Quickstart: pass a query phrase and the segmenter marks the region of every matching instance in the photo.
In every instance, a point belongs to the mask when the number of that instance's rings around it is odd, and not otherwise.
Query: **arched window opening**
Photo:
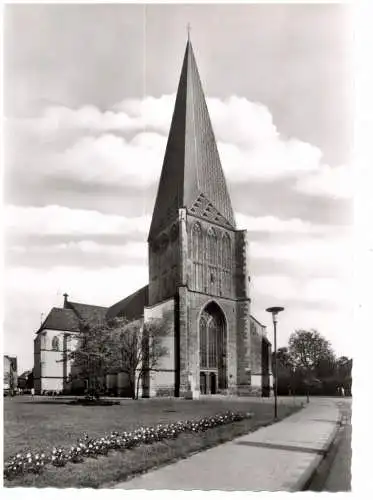
[[[217,390],[223,390],[227,388],[227,362],[226,358],[227,348],[226,322],[222,311],[216,303],[210,303],[201,314],[199,326],[200,352],[200,371],[201,386],[206,384],[206,393],[213,393]]]
[[[217,358],[218,352],[217,354],[218,346],[218,326],[216,318],[211,317],[209,321],[209,368],[217,369],[218,365]]]
[[[222,287],[225,294],[231,294],[232,290],[232,249],[231,240],[228,234],[224,233],[222,241]]]
[[[203,243],[202,230],[200,224],[196,222],[192,229],[192,242],[191,249],[193,270],[192,279],[192,286],[197,290],[201,291],[203,286]]]
[[[208,281],[207,288],[209,292],[215,295],[218,293],[218,281],[217,277],[218,271],[218,258],[217,237],[216,232],[211,227],[208,232],[207,239],[207,246],[208,268]]]
[[[202,368],[206,368],[207,366],[207,320],[204,315],[203,317],[202,315],[200,322],[200,367]]]
[[[59,339],[56,335],[54,338],[53,336],[52,343],[52,350],[59,351],[60,349],[60,344]]]
[[[195,223],[192,230],[192,259],[196,261],[201,261],[203,257],[202,240],[202,232],[201,227],[199,223]]]
[[[217,265],[217,259],[218,261],[217,252],[217,237],[216,233],[214,229],[210,229],[208,233],[208,258],[209,262],[213,265]]]

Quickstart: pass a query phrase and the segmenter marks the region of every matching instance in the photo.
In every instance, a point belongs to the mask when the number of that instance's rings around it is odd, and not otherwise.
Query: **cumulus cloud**
[[[308,303],[324,308],[329,306],[340,307],[347,307],[352,296],[348,293],[348,287],[341,286],[341,280],[333,278],[316,278],[307,280],[295,277],[283,276],[264,275],[256,277],[253,283],[253,295],[257,294],[263,297],[271,296],[274,299],[290,305],[299,301],[300,297],[304,306]]]
[[[331,229],[329,226],[318,224],[313,224],[308,221],[304,221],[298,218],[285,219],[281,219],[275,216],[271,215],[255,217],[237,212],[235,215],[237,225],[241,229],[246,229],[249,231],[258,231],[272,233],[282,233],[282,232],[298,234],[308,234],[313,233],[318,234],[322,234]]]
[[[31,252],[37,255],[47,255],[50,257],[55,254],[60,257],[62,253],[66,256],[69,253],[75,254],[75,259],[78,252],[88,258],[91,254],[101,258],[101,263],[106,258],[116,258],[118,262],[141,261],[145,266],[147,263],[148,251],[146,242],[131,242],[120,245],[103,244],[90,240],[82,240],[80,241],[69,241],[65,243],[61,243],[48,245],[34,245],[30,246],[14,245],[10,246],[9,252],[17,254],[26,255],[30,256]]]
[[[74,109],[63,106],[50,106],[44,109],[40,116],[24,120],[25,125],[46,139],[65,130],[70,130],[103,133],[110,132],[138,132],[147,129],[151,129],[167,133],[171,120],[175,94],[156,98],[149,96],[142,99],[126,99],[115,105],[109,110],[100,110],[97,106],[87,105]]]
[[[91,210],[82,210],[59,206],[29,207],[7,205],[4,211],[5,229],[8,234],[17,235],[28,235],[32,234],[57,235],[61,234],[70,235],[78,235],[84,237],[84,235],[97,235],[128,234],[136,232],[141,232],[144,236],[144,240],[148,231],[151,219],[149,215],[131,218],[127,217],[109,214],[103,214],[97,211]]]
[[[104,185],[118,185],[145,186],[158,182],[175,98],[173,94],[158,98],[148,97],[141,99],[126,99],[109,110],[102,111],[93,106],[84,106],[77,109],[55,106],[47,108],[41,116],[26,120],[23,128],[42,139],[40,150],[34,152],[34,159],[28,156],[17,146],[22,158],[18,163],[24,168],[32,162],[33,174],[37,171],[39,175],[70,179],[84,183],[100,183]],[[323,163],[320,148],[295,138],[283,138],[274,123],[270,110],[260,103],[252,103],[245,98],[233,96],[227,99],[211,98],[207,100],[222,162],[228,181],[232,183],[242,183],[258,180],[271,182],[277,179],[292,178],[298,180],[294,187],[304,193],[327,197],[348,195],[348,171],[343,167],[332,168]],[[53,147],[68,132],[70,139],[61,152],[57,146]]]
[[[319,171],[298,180],[296,187],[299,191],[303,192],[309,195],[318,196],[323,196],[333,198],[352,199],[354,188],[354,182],[353,173],[351,167],[345,166],[329,167],[331,166],[323,166]]]

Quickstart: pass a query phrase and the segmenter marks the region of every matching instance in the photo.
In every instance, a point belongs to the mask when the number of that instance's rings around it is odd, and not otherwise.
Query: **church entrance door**
[[[219,392],[223,392],[227,387],[227,371],[226,354],[227,350],[226,331],[226,323],[224,315],[219,306],[214,302],[207,305],[201,314],[199,326],[200,358],[200,382],[201,394],[215,394]]]

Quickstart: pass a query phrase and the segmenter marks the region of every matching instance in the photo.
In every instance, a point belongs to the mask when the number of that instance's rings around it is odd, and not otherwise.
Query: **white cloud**
[[[298,218],[286,219],[281,219],[275,216],[269,215],[268,216],[254,217],[240,213],[236,213],[235,216],[238,227],[242,229],[246,229],[249,231],[261,231],[271,233],[279,233],[286,232],[298,234],[323,233],[330,230],[330,226],[317,225],[307,221],[304,221]]]
[[[55,154],[53,171],[48,170],[48,175],[72,179],[76,181],[106,185],[146,186],[154,182],[159,176],[162,164],[165,142],[165,138],[157,134],[146,133],[136,137],[131,141],[111,134],[107,134],[96,137],[82,137],[71,147],[62,153]]]
[[[257,294],[268,298],[268,302],[275,301],[280,301],[284,303],[288,303],[300,301],[304,302],[305,307],[309,303],[319,304],[327,307],[331,305],[337,306],[342,309],[348,305],[352,298],[351,289],[347,287],[347,282],[344,283],[340,280],[333,278],[325,278],[305,279],[286,276],[279,276],[265,275],[256,277],[253,281],[253,297]]]
[[[171,120],[175,96],[167,95],[159,98],[149,97],[142,99],[126,99],[109,110],[102,111],[92,106],[85,106],[75,110],[60,106],[47,108],[41,117],[25,120],[30,134],[38,134],[43,140],[36,158],[30,158],[17,144],[18,154],[24,155],[19,164],[24,165],[32,163],[33,176],[38,171],[40,175],[66,178],[81,182],[94,182],[109,185],[145,186],[158,181]],[[350,184],[345,167],[330,167],[322,163],[322,152],[315,146],[295,138],[282,138],[275,125],[271,113],[263,104],[249,102],[246,98],[233,96],[225,100],[214,98],[207,99],[223,165],[228,180],[232,183],[248,182],[255,180],[273,181],[291,176],[297,179],[296,189],[303,192],[325,196],[346,197]],[[76,140],[61,152],[53,151],[53,142],[68,131]],[[123,132],[134,134],[132,140],[122,137]]]
[[[297,185],[297,189],[302,192],[312,195],[319,196],[325,196],[335,198],[352,198],[354,189],[354,181],[352,169],[351,167],[345,166],[332,167],[324,165],[315,173],[307,176],[298,180]]]
[[[32,234],[41,235],[53,235],[64,234],[84,236],[88,234],[92,235],[107,234],[105,235],[120,234],[124,235],[136,232],[140,232],[144,234],[144,239],[148,231],[151,219],[149,215],[138,217],[128,218],[123,216],[103,214],[97,211],[73,209],[66,207],[58,206],[28,207],[9,205],[4,209],[4,218],[6,231],[11,234],[22,235]]]
[[[351,279],[353,255],[352,239],[340,237],[318,239],[310,237],[301,239],[294,238],[283,244],[272,242],[264,242],[254,241],[250,243],[250,256],[253,261],[258,258],[281,262],[287,262],[297,271],[306,270],[309,276],[314,272],[323,272],[326,277],[331,274]]]
[[[76,109],[72,109],[65,106],[51,106],[45,109],[40,117],[28,119],[27,121],[32,129],[45,138],[64,130],[78,130],[102,133],[109,132],[137,132],[149,128],[166,133],[169,127],[172,115],[172,111],[176,95],[167,95],[159,98],[149,96],[142,99],[127,99],[117,104],[110,110],[102,110],[92,105],[87,105]]]
[[[66,252],[80,252],[84,254],[95,254],[102,257],[103,261],[107,256],[116,257],[122,261],[130,260],[141,261],[147,266],[148,250],[146,241],[142,242],[131,242],[120,245],[103,244],[90,240],[82,240],[77,242],[71,241],[64,243],[45,245],[34,245],[30,246],[14,245],[9,248],[9,252],[19,254],[27,255],[32,251],[33,253],[49,255],[56,253],[59,254],[63,251],[66,256]]]
[[[249,101],[245,98],[232,96],[225,100],[214,98],[207,99],[207,103],[216,136],[224,143],[229,143],[243,146],[244,148],[251,147],[257,147],[266,144],[275,142],[279,137],[279,133],[273,122],[272,116],[268,108],[259,103],[254,103]]]

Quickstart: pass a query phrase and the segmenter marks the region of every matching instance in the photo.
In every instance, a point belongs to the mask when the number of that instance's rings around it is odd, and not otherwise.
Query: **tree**
[[[292,360],[287,347],[280,347],[276,353],[272,352],[272,373],[275,374],[275,360],[277,357],[277,381],[273,382],[277,384],[277,390],[278,394],[283,395],[288,395],[292,389],[293,381],[293,372],[294,368]]]
[[[309,401],[309,393],[311,387],[320,387],[321,383],[319,374],[326,370],[332,370],[334,365],[335,356],[330,344],[320,333],[315,330],[297,330],[290,336],[289,343],[289,351],[295,370],[296,375],[302,379],[306,387],[307,401]]]
[[[100,378],[106,375],[110,362],[110,349],[111,345],[110,326],[109,322],[103,322],[92,325],[85,323],[80,323],[80,330],[79,334],[71,334],[70,337],[77,339],[77,346],[72,352],[64,352],[62,363],[69,359],[73,360],[73,369],[76,378],[83,379],[88,382],[87,391],[88,395],[93,395],[97,397],[100,391]]]
[[[163,338],[167,330],[167,319],[154,319],[145,323],[141,320],[129,321],[124,318],[115,318],[96,325],[85,325],[81,330],[78,344],[76,349],[68,355],[74,362],[74,369],[79,377],[88,378],[88,388],[90,393],[97,393],[100,388],[100,381],[108,372],[113,371],[117,373],[123,372],[127,375],[132,398],[138,398],[140,383],[145,384],[150,371],[157,368],[162,357],[166,355],[168,351],[164,345]]]
[[[112,364],[115,368],[117,372],[121,372],[127,375],[131,392],[133,399],[138,398],[141,383],[146,384],[152,370],[158,368],[161,360],[168,352],[167,348],[164,346],[163,337],[167,330],[167,319],[154,319],[145,323],[138,321],[129,322],[122,318],[114,320],[112,336],[114,349],[113,353]]]

